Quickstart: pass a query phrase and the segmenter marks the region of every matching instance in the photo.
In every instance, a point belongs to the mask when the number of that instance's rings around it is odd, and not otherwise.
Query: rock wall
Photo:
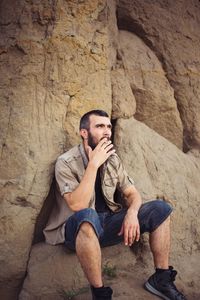
[[[172,198],[175,208],[173,220],[173,251],[172,258],[183,273],[180,282],[191,299],[199,299],[198,281],[200,237],[198,215],[198,196],[200,192],[200,122],[200,101],[199,97],[200,77],[199,40],[200,26],[200,2],[195,0],[189,2],[185,0],[173,1],[116,1],[97,0],[69,1],[59,0],[29,1],[3,0],[0,4],[0,129],[1,158],[0,163],[0,260],[1,264],[0,277],[0,295],[2,299],[16,299],[21,291],[20,299],[45,299],[46,295],[55,299],[56,295],[47,293],[49,283],[56,288],[56,275],[46,286],[46,290],[41,288],[42,281],[34,282],[34,264],[38,275],[45,271],[53,254],[46,245],[32,246],[32,242],[41,241],[41,232],[50,211],[47,207],[52,194],[47,198],[53,177],[55,159],[63,151],[79,141],[78,130],[79,117],[85,112],[96,107],[106,110],[111,116],[114,125],[114,139],[116,146],[145,200],[160,194]],[[68,257],[59,259],[60,248],[52,251],[56,253],[55,274],[59,273],[61,261],[67,261]],[[46,264],[36,264],[37,258],[43,251],[47,258]],[[59,285],[65,289],[72,288],[68,280]],[[146,271],[152,266],[149,261],[146,265]],[[70,276],[65,268],[65,277]],[[30,291],[34,285],[36,291]],[[143,253],[148,257],[147,250]]]
[[[189,2],[184,0],[179,0],[175,2],[173,0],[165,1],[154,1],[120,0],[118,3],[117,16],[118,14],[118,28],[130,31],[138,36],[150,47],[161,63],[172,88],[173,88],[183,126],[184,132],[183,136],[184,150],[187,151],[192,148],[199,148],[200,144],[200,122],[199,113],[200,109],[199,92],[199,79],[200,59],[198,54],[200,43],[199,36],[200,14],[199,16],[200,4],[198,0],[194,0]]]

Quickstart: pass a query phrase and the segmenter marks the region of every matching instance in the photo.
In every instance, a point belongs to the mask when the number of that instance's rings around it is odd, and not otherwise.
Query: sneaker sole
[[[147,281],[144,285],[145,289],[152,293],[153,294],[154,294],[162,298],[162,299],[169,300],[171,299],[169,298],[157,290],[152,286],[151,286],[149,282]]]

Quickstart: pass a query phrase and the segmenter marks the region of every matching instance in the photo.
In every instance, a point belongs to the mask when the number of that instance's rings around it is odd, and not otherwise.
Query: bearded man
[[[124,241],[125,246],[131,246],[135,241],[139,241],[141,233],[149,232],[149,240],[155,267],[155,271],[145,283],[145,288],[152,293],[166,300],[186,300],[185,296],[176,288],[174,282],[177,272],[169,264],[170,234],[170,215],[173,208],[163,200],[154,200],[142,204],[141,196],[135,187],[134,182],[128,175],[119,157],[116,153],[111,140],[112,126],[108,114],[101,110],[93,110],[83,115],[80,121],[80,134],[83,143],[74,147],[59,157],[55,167],[55,174],[57,186],[56,193],[56,202],[48,223],[44,231],[47,242],[54,245],[64,243],[66,247],[76,252],[83,270],[90,284],[93,300],[112,300],[112,289],[103,285],[101,266],[101,247],[111,246]],[[114,195],[117,190],[124,196],[125,207],[116,201]]]

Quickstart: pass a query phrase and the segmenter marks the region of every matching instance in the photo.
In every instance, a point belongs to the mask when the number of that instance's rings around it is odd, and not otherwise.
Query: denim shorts
[[[81,224],[84,222],[88,222],[92,225],[97,236],[101,247],[111,246],[120,243],[123,239],[123,235],[119,236],[118,234],[120,231],[127,209],[122,209],[119,213],[114,213],[110,211],[101,213],[97,213],[94,209],[90,208],[86,208],[75,213],[66,221],[65,230],[65,243],[67,247],[72,250],[75,250],[75,240]],[[140,226],[140,233],[142,234],[146,232],[152,233],[172,212],[172,208],[169,204],[162,200],[154,200],[142,204],[139,210],[138,214],[138,218]]]

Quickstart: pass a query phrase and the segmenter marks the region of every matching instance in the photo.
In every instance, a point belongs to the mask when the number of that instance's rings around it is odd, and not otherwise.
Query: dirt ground
[[[144,269],[140,266],[136,267],[134,274],[125,270],[121,270],[116,272],[116,278],[108,278],[110,277],[105,278],[105,285],[112,287],[113,291],[113,299],[124,300],[155,300],[160,298],[150,293],[143,288],[143,284],[150,274]],[[188,300],[200,300],[200,294],[190,291],[186,293],[187,288],[183,286],[183,283],[177,278],[176,284],[180,291],[184,293]],[[80,295],[76,296],[71,299],[78,300],[92,300],[90,290],[88,287],[88,291]],[[65,299],[70,299],[66,297]]]

